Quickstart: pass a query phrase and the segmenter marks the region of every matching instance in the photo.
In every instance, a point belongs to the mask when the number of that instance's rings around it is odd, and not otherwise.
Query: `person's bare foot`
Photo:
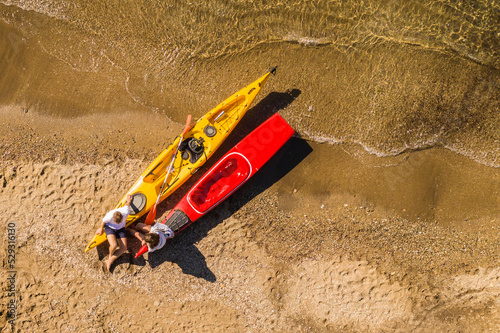
[[[108,259],[107,261],[106,259],[105,265],[106,263],[106,268],[108,273],[110,273],[110,269],[111,265],[110,259]]]

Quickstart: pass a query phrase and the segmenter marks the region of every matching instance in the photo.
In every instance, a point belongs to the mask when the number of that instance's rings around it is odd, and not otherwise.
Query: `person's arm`
[[[97,229],[96,234],[97,235],[101,235],[103,233],[104,227],[106,223],[103,220],[101,223],[101,226]]]
[[[141,243],[142,246],[146,244],[144,237],[140,231],[140,230],[136,228],[132,223],[130,226],[128,226],[126,230],[128,230],[130,234],[131,234],[142,242]]]
[[[122,214],[123,215],[123,219],[126,220],[126,219],[130,213],[131,209],[131,205],[132,197],[129,193],[127,196],[126,202],[124,206],[118,209]],[[123,220],[122,221],[123,223]]]

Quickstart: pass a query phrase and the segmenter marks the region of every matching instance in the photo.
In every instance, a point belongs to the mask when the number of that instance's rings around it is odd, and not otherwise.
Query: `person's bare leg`
[[[120,238],[118,239],[117,240],[119,245],[119,249],[106,261],[106,266],[109,273],[110,271],[110,269],[113,262],[117,259],[126,251],[127,251],[127,239],[125,238]]]
[[[106,236],[108,237],[107,238],[109,243],[109,257],[111,257],[117,249],[118,246],[116,237],[114,234],[110,234]]]

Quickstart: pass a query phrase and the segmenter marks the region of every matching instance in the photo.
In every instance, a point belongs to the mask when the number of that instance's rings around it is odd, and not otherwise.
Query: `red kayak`
[[[235,191],[256,173],[288,140],[295,132],[279,114],[275,114],[248,135],[225,155],[208,171],[202,177],[190,190],[172,210],[162,222],[170,227],[176,234],[217,206]],[[137,258],[148,250],[147,246],[143,246],[135,257]]]

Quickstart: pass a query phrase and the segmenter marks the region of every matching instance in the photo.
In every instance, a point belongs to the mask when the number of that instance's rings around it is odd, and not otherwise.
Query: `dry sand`
[[[435,148],[383,159],[370,156],[357,146],[317,144],[295,138],[253,179],[219,207],[168,243],[164,250],[139,259],[126,254],[118,260],[111,274],[104,273],[101,266],[107,253],[106,245],[87,253],[83,252],[104,213],[111,209],[151,160],[182,126],[155,115],[145,120],[152,125],[140,133],[120,129],[116,124],[130,119],[134,115],[123,115],[123,119],[104,115],[66,120],[38,116],[17,108],[3,108],[1,114],[4,125],[0,155],[0,209],[2,213],[0,254],[3,261],[0,332],[342,332],[479,332],[500,330],[500,279],[498,222],[500,177],[497,169],[487,167],[443,149]],[[8,223],[16,224],[15,268],[8,268]],[[17,272],[15,298],[9,296],[8,270]],[[7,306],[14,298],[17,309],[14,327],[7,320]],[[160,213],[165,214],[185,191],[185,187],[160,207]],[[134,254],[140,245],[130,239],[130,253]]]

